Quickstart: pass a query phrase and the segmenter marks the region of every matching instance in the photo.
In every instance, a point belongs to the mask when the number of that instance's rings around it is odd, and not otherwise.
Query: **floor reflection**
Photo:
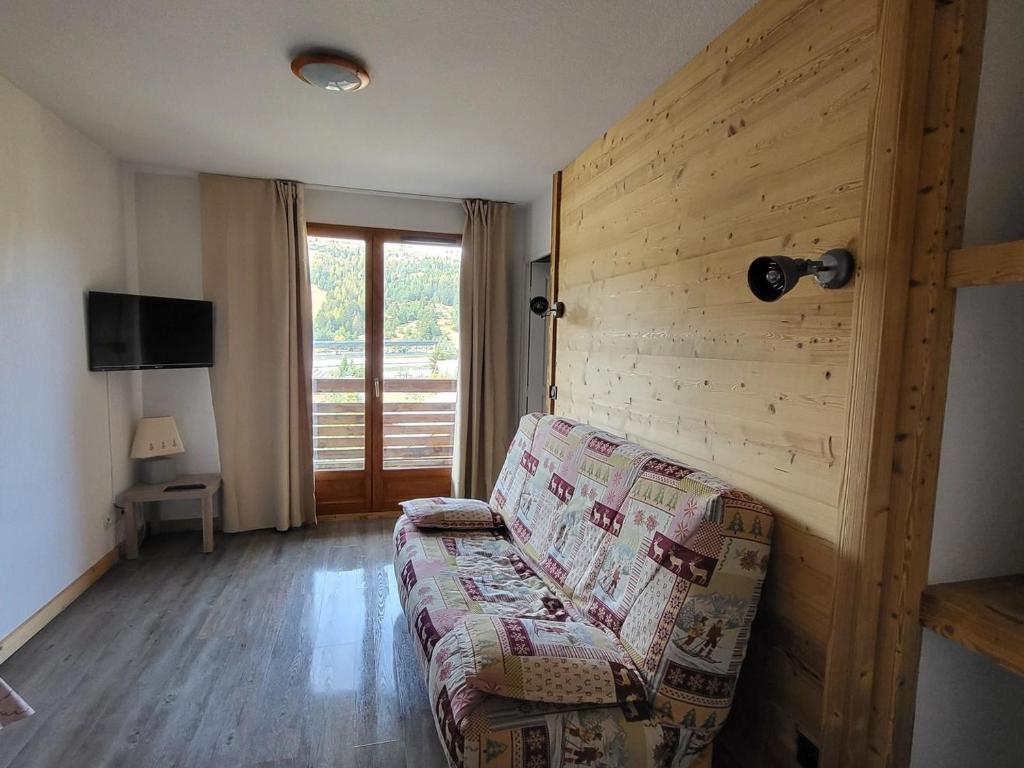
[[[69,765],[152,766],[322,766],[443,768],[446,764],[436,736],[423,678],[400,605],[392,561],[392,519],[337,522],[282,534],[267,531],[222,536],[213,555],[198,554],[193,534],[159,536],[144,543],[138,560],[118,565],[4,664],[4,677],[37,707],[37,715],[5,731],[0,743],[0,768],[63,768]]]
[[[361,690],[372,691],[377,699],[386,694],[394,694],[396,680],[394,672],[395,648],[394,618],[404,619],[398,599],[397,582],[392,566],[374,557],[375,563],[342,570],[318,570],[311,575],[315,622],[312,633],[313,649],[309,673],[312,694],[342,694]],[[368,559],[363,552],[345,552],[341,556],[358,556],[360,560]]]

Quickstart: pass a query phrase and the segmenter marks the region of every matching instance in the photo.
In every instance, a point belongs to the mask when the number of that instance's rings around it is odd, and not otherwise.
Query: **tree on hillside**
[[[401,245],[389,252],[385,273],[384,333],[386,338],[453,342],[458,319],[459,260],[452,249],[445,249],[447,253],[423,246]],[[315,339],[319,341],[348,341],[365,338],[365,265],[364,246],[360,241],[310,237],[309,246],[311,283],[326,294],[314,319]]]

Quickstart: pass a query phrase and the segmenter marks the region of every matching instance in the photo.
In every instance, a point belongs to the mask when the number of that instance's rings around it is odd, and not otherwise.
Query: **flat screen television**
[[[87,302],[88,346],[89,369],[95,371],[206,367],[213,366],[213,302],[90,291]]]

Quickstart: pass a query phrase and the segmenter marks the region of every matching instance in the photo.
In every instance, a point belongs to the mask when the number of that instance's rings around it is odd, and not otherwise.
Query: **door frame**
[[[547,382],[548,341],[549,327],[547,318],[538,318],[531,312],[524,314],[521,348],[521,359],[519,409],[519,413],[542,412],[547,406],[548,399]],[[524,266],[524,283],[526,290],[525,299],[539,295],[547,297],[550,293],[551,261],[550,252],[526,262]],[[535,389],[538,396],[535,401],[531,397]]]
[[[307,222],[307,236],[358,239],[366,242],[365,277],[365,299],[366,365],[364,379],[365,460],[363,470],[323,470],[315,472],[314,483],[335,487],[335,494],[323,499],[318,495],[316,503],[318,517],[323,518],[339,515],[396,511],[400,502],[413,497],[447,495],[451,493],[451,467],[432,467],[405,469],[383,469],[384,323],[384,244],[388,242],[414,242],[462,247],[462,234]],[[375,381],[380,381],[380,391],[375,391]],[[336,498],[347,493],[353,498]]]

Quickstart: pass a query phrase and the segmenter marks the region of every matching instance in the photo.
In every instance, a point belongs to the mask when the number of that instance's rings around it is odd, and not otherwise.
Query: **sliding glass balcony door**
[[[458,302],[461,247],[459,236],[310,224],[308,228],[314,333],[314,457],[319,515],[394,509],[399,501],[419,496],[446,495],[450,492],[458,354]]]

